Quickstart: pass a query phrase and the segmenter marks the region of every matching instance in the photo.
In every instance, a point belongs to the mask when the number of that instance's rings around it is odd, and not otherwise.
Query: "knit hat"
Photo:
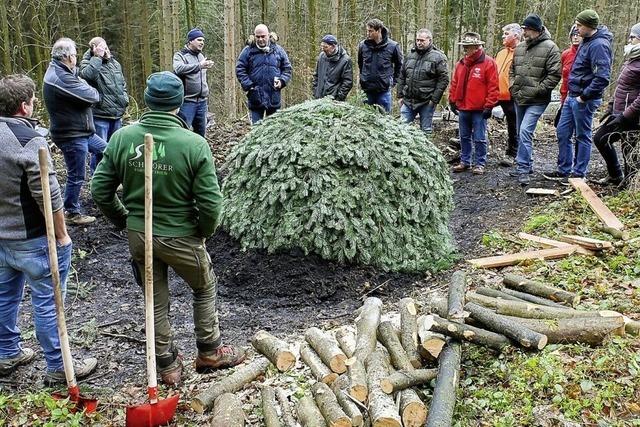
[[[184,96],[184,90],[182,81],[174,74],[168,71],[164,71],[151,74],[146,81],[147,86],[144,92],[144,99],[146,104],[151,110],[160,111],[171,111],[177,109],[182,105]]]
[[[200,37],[204,38],[205,37],[203,32],[201,29],[197,28],[194,28],[190,30],[187,35],[187,41],[189,42],[195,39]]]
[[[328,34],[322,38],[321,42],[323,42],[330,45],[336,45],[338,44],[338,40],[337,39],[334,35]]]
[[[637,23],[631,27],[630,34],[631,35],[633,35],[639,38],[640,38],[640,23]]]
[[[569,36],[570,40],[573,36],[578,35],[579,35],[579,33],[576,25],[574,23],[571,28],[569,34]]]
[[[576,21],[581,24],[590,28],[594,29],[598,27],[599,21],[599,16],[596,11],[590,9],[586,9],[579,13],[576,17]]]
[[[540,16],[536,14],[529,14],[524,20],[522,26],[523,29],[530,29],[537,32],[543,32],[543,22]]]
[[[481,38],[479,34],[474,32],[468,32],[463,35],[463,36],[461,40],[458,44],[458,45],[467,46],[480,46],[484,45],[484,43],[481,39]]]

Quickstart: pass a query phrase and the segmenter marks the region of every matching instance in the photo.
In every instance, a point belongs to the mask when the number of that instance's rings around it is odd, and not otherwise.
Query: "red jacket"
[[[497,65],[494,59],[487,55],[482,48],[480,49],[470,57],[465,56],[458,62],[454,71],[449,92],[449,102],[454,102],[458,110],[467,111],[479,111],[493,108],[498,102],[499,93],[498,72]]]
[[[577,51],[579,45],[571,45],[570,47],[563,51],[561,55],[562,73],[562,80],[560,89],[561,99],[561,103],[564,103],[568,93],[568,84],[569,74],[576,55]]]

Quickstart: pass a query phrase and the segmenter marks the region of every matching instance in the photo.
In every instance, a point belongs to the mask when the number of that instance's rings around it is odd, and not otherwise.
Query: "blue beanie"
[[[204,38],[204,34],[201,29],[197,28],[194,28],[190,30],[187,35],[187,41],[189,42],[197,38],[202,37]]]
[[[184,90],[182,81],[175,74],[168,71],[164,71],[151,74],[147,79],[147,85],[144,94],[144,99],[146,104],[151,110],[160,111],[171,111],[177,109],[182,105],[184,96]]]
[[[337,39],[334,35],[328,34],[324,36],[321,41],[327,44],[332,45],[336,45],[338,44],[338,40]]]

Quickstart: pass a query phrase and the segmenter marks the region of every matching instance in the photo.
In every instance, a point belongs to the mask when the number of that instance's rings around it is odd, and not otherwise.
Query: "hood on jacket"
[[[375,41],[367,39],[364,42],[372,48],[375,49],[379,49],[383,48],[388,44],[389,36],[389,32],[387,28],[383,26],[381,30],[381,32],[382,38],[380,43],[376,44]]]
[[[550,33],[546,27],[543,27],[543,32],[537,38],[530,41],[525,40],[526,46],[527,44],[527,49],[529,49],[533,47],[543,41],[551,39],[551,37]]]
[[[273,32],[269,32],[269,40],[270,44],[276,44],[278,40],[278,38],[277,33]],[[255,39],[255,35],[251,34],[247,39],[245,44],[248,46],[256,46]]]
[[[583,44],[599,38],[605,38],[611,45],[613,42],[613,36],[612,34],[606,26],[602,25],[600,25],[597,29],[596,33],[589,37],[584,37],[582,43]]]
[[[338,62],[346,53],[345,49],[340,45],[337,45],[337,47],[336,51],[333,55],[329,56],[325,54],[325,55],[329,61],[334,62]]]

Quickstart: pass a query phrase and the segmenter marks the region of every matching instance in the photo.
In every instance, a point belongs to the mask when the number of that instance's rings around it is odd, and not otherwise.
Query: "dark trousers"
[[[499,101],[499,104],[504,112],[507,125],[508,134],[508,138],[506,150],[506,155],[513,157],[516,157],[518,149],[518,143],[517,120],[516,115],[515,104],[513,100],[509,100],[507,101]]]
[[[623,176],[623,170],[620,164],[614,143],[621,140],[621,150],[623,155],[624,165],[624,175],[629,177],[637,172],[639,166],[638,161],[633,158],[632,153],[640,136],[640,125],[636,123],[620,125],[612,124],[612,116],[605,123],[598,128],[593,138],[594,144],[602,156],[606,163],[609,176],[613,178],[618,178]]]

